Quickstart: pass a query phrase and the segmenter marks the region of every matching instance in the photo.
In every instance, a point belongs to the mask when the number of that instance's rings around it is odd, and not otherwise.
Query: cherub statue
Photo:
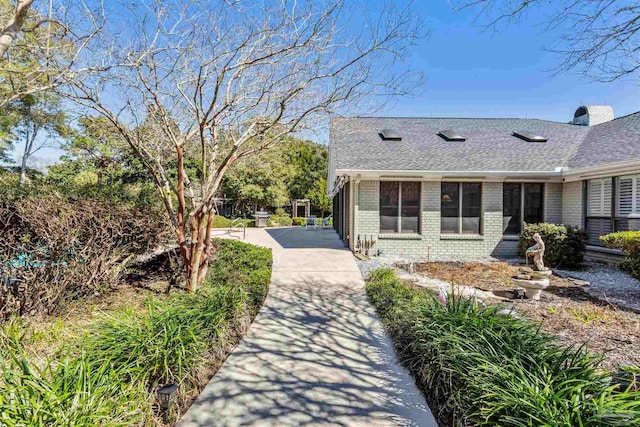
[[[541,237],[539,233],[534,233],[533,238],[536,244],[528,248],[526,253],[527,257],[533,256],[533,260],[536,270],[541,271],[545,271],[549,269],[544,266],[543,258],[545,251],[545,244]]]

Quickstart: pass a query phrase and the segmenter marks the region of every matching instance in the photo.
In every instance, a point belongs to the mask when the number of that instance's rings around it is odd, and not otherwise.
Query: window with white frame
[[[612,187],[612,177],[605,178],[593,179],[588,181],[587,190],[587,216],[592,217],[611,217]]]
[[[627,216],[640,215],[640,183],[638,182],[640,179],[640,175],[634,175],[630,176],[622,176],[617,178],[616,199],[616,215],[622,217]]]

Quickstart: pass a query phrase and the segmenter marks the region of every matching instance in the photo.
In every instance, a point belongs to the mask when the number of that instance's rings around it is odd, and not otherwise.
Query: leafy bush
[[[212,228],[227,228],[231,226],[232,220],[228,218],[219,215],[215,215],[213,219]]]
[[[243,223],[247,227],[255,227],[255,220],[251,219],[240,219],[242,220],[234,219],[230,219],[219,215],[215,215],[212,224],[212,228],[228,228],[234,223]]]
[[[59,306],[62,298],[78,296],[107,289],[117,281],[127,263],[136,255],[145,253],[164,243],[163,237],[166,230],[164,219],[150,209],[145,209],[127,204],[91,199],[66,197],[55,194],[34,195],[26,192],[0,201],[0,216],[3,220],[0,226],[0,277],[2,281],[0,288],[0,319],[16,314],[33,314],[43,310],[48,311]]]
[[[525,223],[519,239],[518,250],[519,255],[524,257],[527,249],[535,244],[533,237],[534,233],[539,233],[545,243],[545,252],[544,256],[545,264],[552,267],[577,267],[583,262],[588,237],[586,231],[575,227],[548,223],[530,224]]]
[[[0,385],[4,389],[0,396],[0,423],[12,426],[73,426],[104,425],[115,426],[148,425],[153,415],[152,407],[154,393],[158,386],[171,382],[181,384],[181,392],[192,393],[190,389],[203,387],[207,380],[202,368],[213,363],[220,363],[248,325],[257,312],[266,295],[270,278],[271,255],[270,250],[231,240],[214,240],[215,254],[205,285],[195,294],[174,294],[166,299],[149,298],[146,312],[139,314],[131,310],[115,313],[90,326],[87,334],[75,346],[70,346],[58,361],[47,361],[44,370],[36,367],[40,364],[29,360],[21,348],[25,335],[15,322],[9,321],[0,332]]]
[[[598,369],[598,359],[588,355],[583,348],[565,348],[539,329],[536,323],[499,313],[500,306],[482,307],[473,301],[459,297],[451,297],[445,306],[425,291],[409,288],[397,279],[389,268],[373,271],[366,289],[370,298],[395,341],[399,357],[412,372],[423,391],[441,425],[518,426],[627,426],[640,425],[640,392],[631,388],[619,390],[617,380]]]
[[[293,217],[292,220],[293,225],[298,226],[302,226],[306,225],[307,221],[308,220],[304,217]]]
[[[292,219],[288,214],[284,213],[285,214],[273,214],[269,217],[268,221],[268,225],[271,226],[291,226],[292,224]]]
[[[640,280],[640,231],[627,231],[621,232],[612,233],[599,237],[605,246],[621,250],[625,252],[625,258],[619,265],[620,268],[628,272],[636,278]]]

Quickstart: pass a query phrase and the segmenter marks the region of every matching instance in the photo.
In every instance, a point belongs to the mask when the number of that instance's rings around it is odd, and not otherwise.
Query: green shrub
[[[232,220],[225,217],[219,215],[215,215],[213,219],[212,226],[212,228],[227,228],[231,226]]]
[[[587,236],[586,231],[575,227],[548,223],[530,224],[525,223],[523,230],[520,235],[518,247],[518,255],[525,257],[526,249],[534,245],[533,235],[538,232],[545,243],[545,251],[544,258],[545,264],[551,267],[576,267],[582,264],[586,250]]]
[[[298,226],[302,226],[306,225],[307,221],[308,220],[304,217],[293,217],[292,220],[293,225]]]
[[[394,340],[399,358],[412,372],[423,391],[441,425],[518,426],[640,426],[640,392],[631,389],[619,390],[617,381],[598,369],[599,359],[589,356],[583,348],[565,348],[539,329],[536,323],[499,313],[500,306],[483,307],[473,301],[459,297],[450,297],[445,306],[425,291],[410,288],[394,277],[391,269],[373,271],[365,289]]]
[[[259,307],[266,296],[271,277],[271,271],[272,255],[270,250],[235,240],[225,239],[213,239],[215,258],[208,269],[208,280],[212,283],[241,287],[250,295],[255,307]]]
[[[269,216],[268,223],[269,226],[291,226],[292,224],[292,219],[288,214],[284,213],[280,214],[273,214]]]
[[[640,280],[640,231],[626,231],[613,233],[598,237],[607,247],[622,250],[625,254],[625,258],[619,265],[620,268],[628,272],[636,278]]]

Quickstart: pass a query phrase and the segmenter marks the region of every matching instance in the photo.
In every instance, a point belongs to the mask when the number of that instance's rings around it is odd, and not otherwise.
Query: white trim
[[[404,170],[346,169],[335,169],[335,176],[345,175],[352,176],[360,174],[363,179],[398,179],[410,177],[431,180],[461,179],[461,177],[480,179],[487,182],[516,180],[520,181],[542,179],[548,182],[557,180],[566,182],[579,181],[608,176],[626,175],[640,173],[640,159],[619,162],[596,166],[572,169],[565,167],[557,167],[553,170],[533,171],[481,171],[477,170],[463,171]]]
[[[609,176],[626,175],[640,172],[640,159],[635,159],[637,160],[613,163],[605,165],[574,169],[567,169],[563,175],[566,182],[585,180]]]
[[[369,179],[380,180],[400,180],[404,178],[410,178],[435,181],[444,180],[454,181],[469,180],[476,180],[484,182],[500,182],[511,179],[524,180],[541,180],[562,182],[562,168],[557,168],[552,171],[432,171],[410,170],[371,170],[337,169],[335,175],[342,175],[353,176],[360,175],[363,180]]]

